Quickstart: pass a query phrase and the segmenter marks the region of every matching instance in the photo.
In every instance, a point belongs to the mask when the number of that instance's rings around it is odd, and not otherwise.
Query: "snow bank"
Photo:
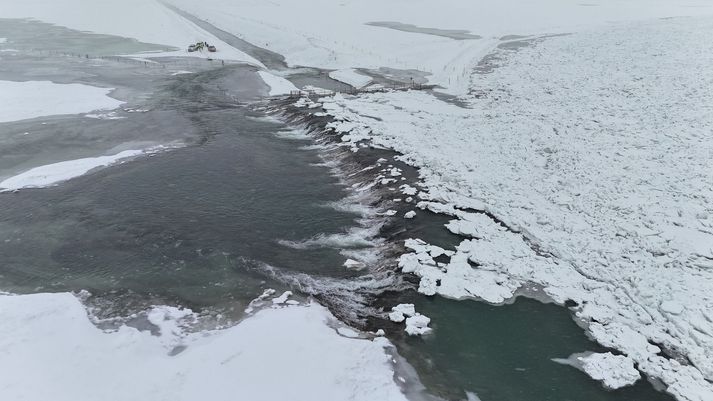
[[[361,140],[400,151],[402,160],[419,168],[426,189],[419,193],[419,207],[454,216],[447,229],[468,238],[448,253],[449,263],[438,263],[433,259],[443,251],[415,239],[405,243],[414,252],[401,256],[400,267],[421,277],[419,292],[457,298],[480,298],[496,304],[508,299],[525,283],[538,283],[555,302],[575,301],[577,317],[588,323],[591,335],[603,345],[616,349],[634,361],[642,372],[662,380],[678,399],[702,401],[713,397],[713,301],[709,294],[713,286],[713,198],[710,132],[713,128],[713,54],[713,18],[680,18],[614,26],[551,38],[518,50],[498,49],[484,63],[499,59],[497,69],[471,76],[470,95],[462,97],[469,109],[446,103],[424,92],[395,92],[320,99],[323,109],[337,120],[331,125],[348,147]],[[691,364],[683,365],[667,355],[680,355]]]
[[[98,0],[89,2],[82,0],[34,0],[20,1],[2,0],[3,18],[31,18],[77,30],[133,38],[146,43],[160,44],[178,48],[178,51],[160,53],[161,56],[171,56],[208,57],[240,61],[262,67],[262,64],[250,56],[224,42],[168,8],[158,0],[124,0],[120,1]],[[218,48],[218,53],[186,52],[187,45],[204,40]]]
[[[95,168],[108,166],[125,159],[137,156],[145,152],[142,150],[127,150],[113,155],[86,158],[66,161],[36,167],[0,182],[0,192],[11,191],[26,188],[42,188],[51,186],[85,174]]]
[[[120,106],[123,102],[107,96],[114,88],[102,88],[79,84],[58,84],[47,81],[27,81],[23,82],[5,81],[0,81],[0,123],[51,115],[83,113],[96,110],[109,110]]]
[[[372,80],[370,77],[360,74],[354,69],[344,69],[330,72],[329,75],[331,78],[347,84],[355,88],[359,89],[369,84]]]
[[[290,94],[290,92],[299,90],[291,82],[286,79],[282,77],[277,76],[265,71],[257,71],[263,81],[270,87],[269,94],[271,96]]]
[[[252,43],[282,54],[290,65],[319,67],[333,70],[388,67],[401,70],[417,69],[429,74],[428,80],[449,89],[453,93],[467,93],[470,72],[484,54],[505,40],[517,40],[507,35],[531,35],[563,33],[616,21],[640,20],[681,15],[695,15],[713,12],[713,4],[706,0],[694,0],[683,2],[660,0],[601,0],[595,5],[559,0],[529,1],[525,0],[475,1],[449,0],[433,1],[390,0],[387,7],[381,0],[367,0],[352,2],[313,0],[298,1],[286,0],[259,2],[252,0],[169,0],[170,3]],[[484,38],[474,40],[460,40],[431,34],[439,30],[467,31]],[[387,27],[368,25],[380,21],[393,21],[392,26],[426,27],[408,32]],[[407,76],[417,78],[419,74],[403,72]]]
[[[3,399],[37,401],[114,400],[224,400],[249,399],[255,401],[296,400],[364,400],[406,400],[394,380],[390,357],[383,349],[390,344],[382,338],[372,341],[340,335],[327,325],[334,319],[327,309],[315,304],[304,307],[286,307],[262,310],[236,326],[221,331],[186,333],[181,330],[193,315],[189,311],[166,307],[157,308],[150,312],[150,320],[161,329],[160,337],[125,326],[114,332],[104,332],[91,324],[83,307],[70,293],[12,296],[0,295],[0,350],[3,362],[0,366],[0,386],[3,390]]]

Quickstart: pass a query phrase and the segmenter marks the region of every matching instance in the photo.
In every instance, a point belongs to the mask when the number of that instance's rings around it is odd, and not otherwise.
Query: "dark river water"
[[[12,291],[60,291],[86,289],[93,293],[112,291],[130,291],[175,300],[195,307],[256,298],[266,277],[249,272],[256,262],[311,273],[345,275],[344,258],[337,250],[328,248],[299,250],[279,245],[278,240],[300,241],[322,233],[340,233],[353,224],[356,216],[323,206],[344,197],[344,192],[324,167],[315,166],[320,160],[315,151],[298,150],[305,142],[274,137],[279,125],[247,118],[243,109],[230,108],[199,112],[191,121],[207,130],[221,133],[210,137],[201,145],[180,149],[108,169],[47,189],[22,191],[0,197],[0,252],[3,256],[3,287]]]
[[[0,58],[0,80],[46,79],[56,82],[77,82],[118,88],[115,94],[128,102],[116,120],[94,120],[72,115],[0,124],[0,176],[14,174],[28,166],[100,154],[141,144],[180,142],[186,146],[103,169],[50,188],[0,194],[0,290],[21,293],[87,290],[100,308],[99,314],[124,316],[153,304],[170,304],[223,313],[240,320],[244,307],[266,288],[291,289],[299,296],[314,296],[338,313],[370,315],[371,308],[388,307],[404,302],[414,302],[418,311],[432,318],[433,335],[407,338],[402,327],[374,316],[369,319],[370,328],[383,327],[431,393],[448,400],[465,399],[468,391],[485,401],[643,401],[672,400],[644,380],[629,388],[609,392],[578,370],[551,361],[578,352],[603,350],[585,336],[566,308],[522,298],[509,305],[494,306],[472,301],[457,301],[421,296],[412,290],[396,291],[398,274],[383,271],[393,260],[383,260],[376,278],[366,269],[357,272],[343,267],[349,251],[371,249],[370,242],[397,241],[413,236],[447,247],[460,240],[443,229],[444,218],[424,212],[413,220],[387,222],[388,238],[354,238],[353,232],[378,222],[363,219],[358,199],[324,162],[324,151],[297,131],[256,111],[249,103],[264,96],[266,89],[251,67],[199,68],[196,74],[172,75],[170,69],[156,69],[129,63],[70,58],[34,51]],[[113,50],[153,50],[157,47],[100,35],[94,36],[36,23],[0,20],[0,36],[10,38],[6,46],[31,43],[32,31],[48,37],[48,51],[66,43],[76,51],[112,54]],[[321,72],[300,71],[299,82],[319,82],[325,79]],[[126,110],[132,107],[144,109],[137,114]]]

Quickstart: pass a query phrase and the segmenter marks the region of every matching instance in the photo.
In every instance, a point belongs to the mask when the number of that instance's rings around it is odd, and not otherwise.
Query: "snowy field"
[[[169,0],[170,3],[252,43],[284,55],[289,64],[340,70],[355,68],[377,69],[383,67],[404,70],[417,69],[430,74],[429,82],[442,85],[451,93],[460,94],[467,90],[471,68],[502,39],[510,41],[512,35],[527,36],[569,32],[610,22],[636,20],[713,12],[713,4],[704,0],[692,0],[683,2],[663,0],[630,0],[581,3],[564,0],[547,0],[535,1],[521,0],[470,2],[458,0],[430,1],[392,0],[387,2],[376,0],[350,1],[314,0],[300,2],[281,0],[266,2],[250,0],[209,0],[198,2],[191,0]],[[459,40],[435,34],[439,29],[463,31],[478,39]]]
[[[620,25],[542,40],[519,50],[498,49],[490,59],[497,63],[491,73],[472,75],[466,109],[445,103],[424,92],[402,92],[322,99],[324,109],[339,120],[332,125],[349,145],[366,139],[404,154],[404,161],[419,167],[426,190],[418,195],[424,200],[419,206],[455,216],[447,229],[467,237],[456,249],[445,251],[452,256],[449,264],[436,264],[433,259],[445,250],[412,239],[405,244],[415,252],[401,256],[402,269],[421,276],[420,292],[458,298],[473,297],[496,303],[505,301],[526,283],[537,283],[557,302],[576,301],[576,315],[583,320],[596,340],[630,357],[644,374],[660,379],[680,400],[713,400],[713,300],[710,293],[713,288],[713,145],[709,138],[713,128],[713,63],[713,18],[681,18]],[[662,346],[671,358],[660,355]]]
[[[378,337],[374,340],[353,338],[356,332],[341,327],[328,310],[316,304],[301,306],[281,306],[278,299],[274,307],[260,311],[243,323],[225,330],[191,333],[190,326],[196,324],[197,316],[189,310],[170,307],[157,307],[147,312],[146,318],[160,335],[122,325],[117,331],[102,331],[93,324],[79,300],[69,293],[12,296],[0,294],[0,339],[2,394],[4,400],[172,400],[234,400],[248,393],[250,400],[299,400],[406,401],[393,377],[392,357],[386,351],[391,347],[388,340]]]

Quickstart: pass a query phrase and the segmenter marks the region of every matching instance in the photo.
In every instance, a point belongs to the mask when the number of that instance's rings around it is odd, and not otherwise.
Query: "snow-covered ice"
[[[222,41],[210,33],[184,18],[169,8],[159,0],[123,0],[118,2],[103,0],[89,2],[82,0],[31,0],[23,1],[1,0],[0,5],[3,11],[2,18],[30,18],[77,30],[133,38],[146,43],[160,44],[181,49],[176,51],[146,53],[141,55],[161,56],[208,57],[239,61],[262,67],[261,63],[252,57]],[[218,53],[189,52],[185,50],[188,45],[199,41],[206,41],[217,47]]]
[[[588,325],[593,338],[632,359],[641,371],[664,382],[671,393],[681,400],[710,400],[713,394],[713,299],[709,296],[713,285],[713,187],[713,142],[709,140],[713,125],[713,41],[713,18],[697,17],[614,24],[537,41],[516,51],[497,47],[488,60],[499,60],[489,72],[470,76],[469,94],[461,97],[466,109],[419,91],[380,93],[319,99],[324,109],[337,120],[330,125],[348,146],[362,140],[401,152],[400,160],[419,167],[425,190],[419,193],[419,207],[455,217],[446,228],[467,237],[452,251],[449,264],[437,265],[428,244],[415,240],[405,242],[414,252],[401,256],[400,267],[421,277],[420,292],[457,298],[476,297],[495,303],[506,301],[525,283],[538,283],[555,302],[576,301],[576,316]],[[683,366],[675,358],[659,355],[661,348],[651,343],[661,344],[669,355],[681,355],[691,363]]]
[[[413,304],[400,304],[391,308],[393,309],[388,315],[390,320],[397,323],[405,322],[405,329],[406,333],[413,336],[418,335],[428,334],[432,329],[428,327],[431,319],[415,311],[415,308]]]
[[[367,85],[372,81],[371,77],[366,76],[357,72],[356,70],[352,69],[345,69],[341,70],[336,70],[329,73],[329,77],[336,80],[347,84],[353,87],[358,89],[362,88]]]
[[[169,146],[157,146],[146,149],[140,150],[126,150],[112,155],[92,157],[64,161],[35,167],[29,170],[8,178],[0,182],[0,192],[4,192],[17,190],[25,188],[43,188],[51,186],[85,174],[96,168],[104,167],[121,162],[123,160],[135,157],[144,154],[152,154],[171,147]]]
[[[391,357],[384,349],[392,346],[384,338],[373,340],[350,338],[352,333],[342,330],[339,335],[330,325],[334,318],[327,309],[314,303],[305,306],[265,309],[229,329],[194,333],[183,329],[193,315],[189,310],[159,306],[149,312],[149,320],[160,328],[160,337],[126,326],[110,332],[100,330],[91,323],[83,306],[73,295],[66,293],[12,296],[0,294],[0,352],[3,356],[0,366],[0,384],[3,399],[36,401],[115,400],[223,400],[248,399],[257,401],[292,400],[368,401],[379,400],[406,400],[395,380]]]
[[[290,291],[284,291],[281,295],[272,299],[273,306],[274,305],[276,305],[285,304],[289,297],[293,295],[294,294]]]
[[[616,389],[634,384],[640,377],[639,372],[635,369],[633,361],[629,357],[608,353],[593,353],[589,355],[578,357],[584,371],[594,379],[602,382],[607,388]]]
[[[299,91],[291,82],[286,79],[282,77],[277,76],[269,72],[265,71],[257,71],[262,80],[270,87],[269,94],[271,96],[282,95],[289,94],[294,91]]]
[[[405,321],[406,327],[405,329],[406,333],[413,336],[418,335],[423,335],[429,333],[432,329],[427,326],[430,322],[430,318],[423,315],[417,313],[413,316],[408,317]]]
[[[400,304],[392,308],[392,312],[389,313],[389,319],[394,322],[403,322],[407,316],[411,316],[415,315],[415,308],[413,304]]]
[[[28,81],[20,82],[0,80],[0,123],[52,115],[84,113],[96,110],[110,110],[118,107],[125,102],[107,96],[114,88],[102,88],[81,84],[59,84],[46,81]]]

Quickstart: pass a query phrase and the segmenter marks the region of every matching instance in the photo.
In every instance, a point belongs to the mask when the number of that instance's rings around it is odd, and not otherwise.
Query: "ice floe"
[[[397,323],[405,322],[405,329],[406,333],[413,336],[418,335],[428,334],[432,329],[428,327],[431,319],[415,311],[415,308],[413,304],[400,304],[391,308],[392,310],[388,315],[390,320]]]
[[[371,77],[359,73],[353,69],[344,69],[330,72],[329,77],[336,80],[347,84],[353,87],[358,89],[362,88],[367,85],[372,81]]]
[[[0,80],[0,123],[5,122],[22,120],[44,116],[83,113],[96,110],[110,110],[118,107],[125,102],[107,96],[114,88],[102,88],[81,84],[59,84],[47,81],[28,81],[20,82]]]
[[[290,296],[294,294],[290,291],[285,291],[279,296],[272,299],[273,306],[274,305],[276,305],[285,304]]]
[[[571,355],[569,358],[563,359],[556,358],[552,361],[559,363],[572,366],[584,372],[594,379],[600,381],[606,387],[610,389],[617,389],[632,385],[640,379],[641,375],[635,367],[632,359],[622,355],[615,355],[610,352],[602,353],[585,352]]]
[[[144,154],[152,154],[172,147],[164,146],[158,146],[142,150],[126,150],[113,155],[93,157],[64,161],[36,167],[24,172],[6,179],[0,183],[0,192],[13,191],[28,188],[43,188],[51,186],[85,174],[94,169],[101,167],[105,167]]]
[[[290,93],[296,91],[300,91],[291,82],[284,78],[273,74],[269,72],[265,71],[257,71],[262,80],[270,87],[269,94],[271,96],[290,94]]]

